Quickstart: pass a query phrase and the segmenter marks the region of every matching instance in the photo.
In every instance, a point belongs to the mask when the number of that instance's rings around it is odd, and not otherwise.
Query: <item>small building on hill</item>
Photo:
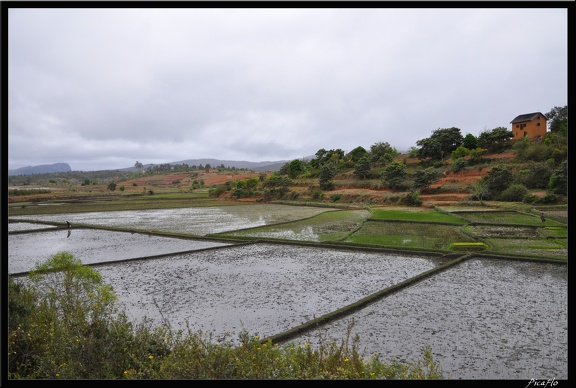
[[[536,112],[532,113],[524,114],[518,116],[511,121],[513,136],[513,140],[521,140],[524,138],[529,138],[533,139],[542,138],[546,135],[547,129],[547,119],[545,115],[540,112]]]

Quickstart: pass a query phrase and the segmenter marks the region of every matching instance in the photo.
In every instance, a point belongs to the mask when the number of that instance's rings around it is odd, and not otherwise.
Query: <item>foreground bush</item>
[[[123,311],[116,307],[117,298],[110,286],[103,284],[100,274],[66,252],[60,252],[42,264],[37,264],[29,279],[20,281],[8,278],[8,378],[13,379],[432,379],[443,378],[438,365],[434,362],[429,348],[424,349],[423,360],[413,364],[383,363],[375,356],[365,360],[358,352],[358,337],[349,345],[350,327],[346,338],[340,345],[321,342],[317,349],[308,344],[280,346],[269,341],[264,343],[256,336],[242,333],[240,346],[236,346],[228,341],[219,343],[206,334],[182,330],[174,332],[165,327],[147,328],[146,322],[136,325],[129,321]]]

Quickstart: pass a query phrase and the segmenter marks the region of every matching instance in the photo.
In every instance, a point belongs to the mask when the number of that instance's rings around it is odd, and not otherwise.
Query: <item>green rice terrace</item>
[[[213,199],[195,193],[194,197],[178,196],[157,196],[143,200],[122,197],[118,199],[58,201],[25,205],[12,203],[9,210],[11,220],[24,220],[28,218],[43,221],[62,223],[61,214],[112,212],[129,217],[129,211],[148,209],[178,209],[203,208],[227,209],[230,214],[244,217],[252,212],[253,206],[260,207],[259,214],[266,213],[267,222],[255,222],[255,226],[247,225],[228,231],[191,231],[192,236],[201,234],[216,238],[253,241],[258,240],[283,241],[293,243],[316,243],[386,248],[403,251],[409,250],[418,251],[445,252],[470,249],[488,255],[567,260],[568,255],[567,224],[567,205],[534,207],[526,205],[515,206],[495,202],[425,207],[397,206],[365,206],[352,209],[336,205],[306,203],[302,206],[296,202],[260,203]],[[152,227],[142,224],[126,225],[110,216],[101,224],[149,232]],[[164,232],[180,233],[178,226],[172,224]],[[541,211],[546,214],[544,222],[540,217]]]
[[[439,208],[388,207],[359,210],[340,210],[319,214],[306,219],[215,234],[212,236],[247,239],[300,241],[349,245],[384,247],[399,250],[432,251],[440,252],[463,251],[468,249],[486,254],[519,257],[544,258],[555,260],[567,260],[567,225],[561,221],[548,218],[542,221],[537,211],[525,212],[479,207],[477,211],[461,210],[456,205]]]

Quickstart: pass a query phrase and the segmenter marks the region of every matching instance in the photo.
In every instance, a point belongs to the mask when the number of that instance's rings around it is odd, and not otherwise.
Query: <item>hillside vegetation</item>
[[[396,205],[425,206],[465,202],[501,201],[540,205],[567,204],[567,147],[558,140],[556,134],[541,140],[498,143],[492,150],[477,147],[471,152],[461,145],[448,156],[440,159],[422,158],[417,149],[402,155],[386,143],[375,144],[369,152],[359,147],[347,154],[340,150],[319,150],[313,160],[297,160],[286,163],[279,171],[260,172],[222,168],[195,169],[185,166],[157,168],[133,172],[104,171],[94,172],[76,172],[10,177],[9,202],[13,210],[19,205],[29,206],[46,201],[105,199],[144,199],[148,202],[158,200],[201,197],[235,201],[273,201],[342,206],[377,206]]]

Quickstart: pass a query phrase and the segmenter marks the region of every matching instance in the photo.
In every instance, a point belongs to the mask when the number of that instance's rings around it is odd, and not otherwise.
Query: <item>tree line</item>
[[[502,127],[482,131],[477,137],[469,133],[463,136],[461,129],[454,127],[437,129],[428,137],[417,141],[416,146],[409,150],[407,158],[415,158],[420,162],[415,170],[409,171],[406,159],[398,160],[399,151],[387,142],[377,142],[368,149],[358,146],[347,153],[341,149],[319,149],[311,159],[295,159],[286,163],[276,172],[266,180],[260,179],[264,199],[280,199],[295,195],[289,189],[296,179],[317,179],[320,192],[334,190],[334,179],[337,174],[352,171],[357,180],[379,179],[385,187],[397,191],[409,191],[413,199],[423,190],[427,190],[440,179],[440,170],[458,172],[486,163],[485,155],[510,149],[515,151],[515,167],[504,165],[494,166],[471,191],[472,196],[479,200],[532,201],[553,202],[557,200],[556,195],[567,196],[567,107],[555,107],[547,114],[550,131],[541,139],[536,140],[527,138],[514,142],[512,131]],[[258,180],[230,182],[210,192],[212,196],[218,196],[225,191],[232,191],[235,198],[252,197],[258,188]],[[529,194],[529,189],[547,190],[547,196],[540,198]]]

